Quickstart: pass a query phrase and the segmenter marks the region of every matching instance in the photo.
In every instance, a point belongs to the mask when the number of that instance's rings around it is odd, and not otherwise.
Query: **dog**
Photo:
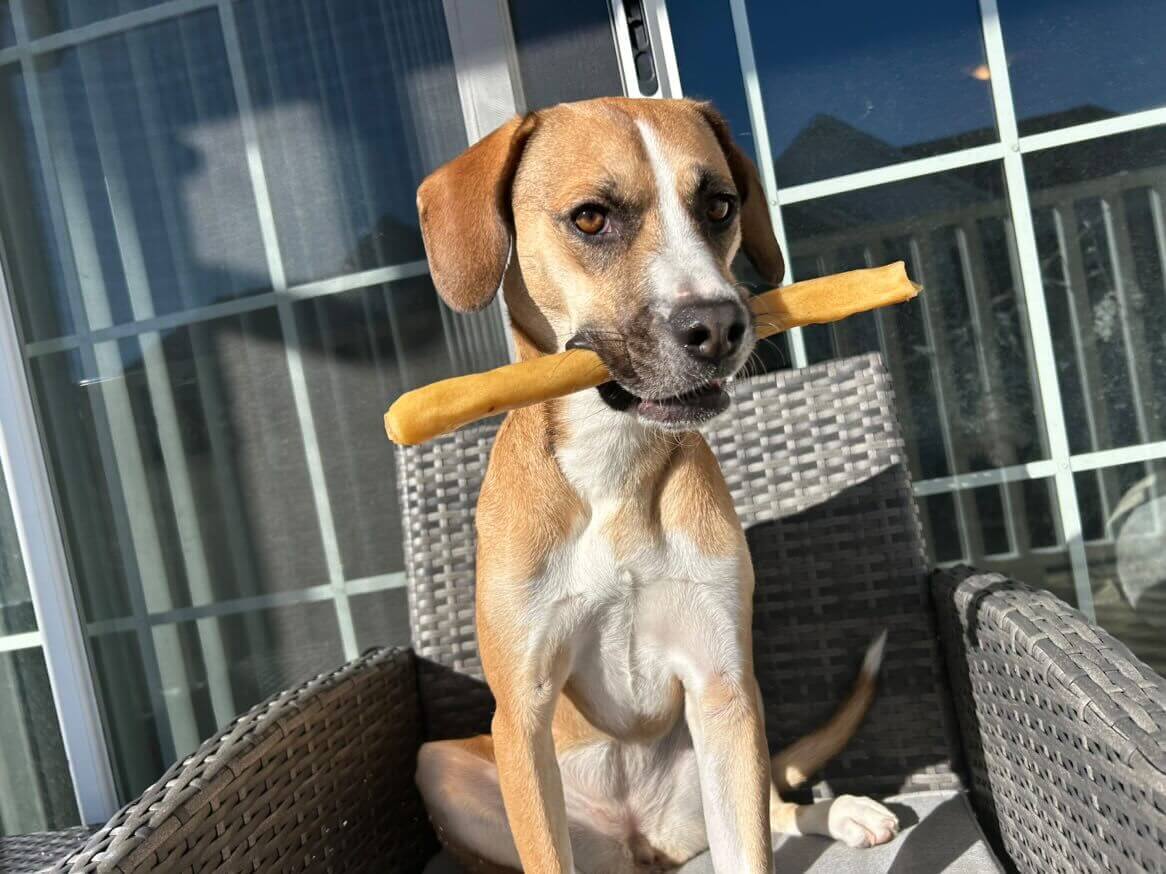
[[[416,781],[442,842],[471,870],[612,874],[669,870],[708,848],[718,874],[771,871],[771,833],[828,835],[857,847],[887,842],[898,832],[896,816],[872,799],[846,796],[805,806],[782,801],[777,789],[801,782],[841,749],[856,729],[873,696],[882,641],[872,645],[853,691],[829,722],[770,761],[751,642],[753,574],[745,537],[714,455],[696,429],[730,406],[725,384],[745,365],[755,342],[755,325],[730,265],[740,248],[767,282],[778,284],[785,269],[756,169],[711,105],[691,101],[605,98],[553,107],[513,119],[423,180],[416,200],[435,289],[455,311],[478,311],[502,291],[518,354],[523,359],[577,347],[595,350],[614,378],[597,389],[509,413],[497,435],[478,503],[476,622],[482,666],[496,702],[491,735],[427,743],[420,749]]]

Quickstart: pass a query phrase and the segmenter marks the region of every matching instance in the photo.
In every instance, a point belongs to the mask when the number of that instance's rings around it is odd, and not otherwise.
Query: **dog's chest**
[[[571,670],[565,692],[596,727],[618,738],[663,734],[682,713],[684,675],[708,662],[712,652],[733,650],[737,610],[731,608],[739,590],[736,559],[705,556],[682,535],[622,531],[625,548],[617,550],[612,542],[609,520],[600,512],[563,558],[556,588],[572,613],[570,633]],[[642,543],[628,552],[625,541],[642,533]]]

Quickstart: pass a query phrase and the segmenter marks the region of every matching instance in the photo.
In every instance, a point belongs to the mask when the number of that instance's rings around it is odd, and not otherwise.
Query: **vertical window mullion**
[[[1056,359],[1043,291],[1043,281],[1011,88],[1003,35],[996,0],[979,0],[985,48],[990,74],[990,84],[1000,137],[1005,147],[1004,172],[1021,270],[1023,295],[1046,428],[1048,432],[1051,458],[1057,467],[1054,477],[1059,511],[1069,554],[1078,608],[1091,620],[1095,617],[1087,557],[1083,540],[1080,510],[1070,462],[1070,450],[1058,379]]]

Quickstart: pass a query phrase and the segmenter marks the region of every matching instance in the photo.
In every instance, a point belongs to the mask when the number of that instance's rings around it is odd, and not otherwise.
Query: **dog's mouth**
[[[663,396],[638,395],[626,385],[639,382],[640,375],[631,371],[629,362],[601,351],[603,336],[594,336],[589,332],[579,332],[565,344],[566,348],[583,348],[598,352],[615,378],[597,387],[601,398],[611,409],[636,415],[641,421],[669,430],[683,430],[699,426],[724,412],[730,406],[730,397],[726,387],[729,377],[713,374],[679,393]]]
[[[659,398],[646,398],[635,395],[619,383],[612,381],[599,386],[599,392],[603,400],[614,409],[633,413],[644,421],[668,428],[685,428],[702,424],[724,412],[730,404],[730,397],[722,380],[711,380],[677,395]]]

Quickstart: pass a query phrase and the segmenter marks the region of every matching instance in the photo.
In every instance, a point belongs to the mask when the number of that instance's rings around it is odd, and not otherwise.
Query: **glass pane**
[[[1162,62],[1162,36],[1166,31],[1166,5],[1158,0],[1111,0],[1102,4],[1085,0],[999,0],[998,5],[1007,49],[1011,87],[1021,134],[1027,134],[1166,105],[1166,66]]]
[[[160,729],[167,724],[161,688],[152,688],[147,678],[148,672],[157,670],[155,660],[143,652],[139,645],[141,638],[135,632],[123,631],[90,636],[89,643],[95,681],[98,688],[119,797],[128,801],[154,782],[169,763]]]
[[[23,0],[29,21],[29,30],[35,36],[41,36],[78,27],[122,14],[157,5],[165,0]]]
[[[1071,566],[1055,510],[1054,483],[1050,478],[983,486],[924,496],[919,501],[925,536],[933,563],[966,562],[982,570],[1000,572],[1035,586],[1049,589],[1069,603],[1076,603]]]
[[[0,836],[58,829],[78,824],[79,819],[44,660],[39,647],[0,653],[0,769]]]
[[[1092,488],[1079,490],[1079,509],[1087,522],[1087,554],[1097,620],[1158,672],[1166,674],[1166,461],[1122,465],[1077,475],[1079,489],[1084,479],[1092,482]]]
[[[178,757],[191,752],[206,738],[247,708],[279,691],[295,686],[319,673],[339,667],[345,661],[333,602],[325,601],[210,618],[155,627],[153,631],[166,698],[167,713]]]
[[[352,273],[423,258],[413,200],[419,178],[465,145],[464,126],[440,0],[352,0],[342,13],[320,0],[294,4],[241,0],[239,37],[250,80],[234,82],[216,7],[38,55],[26,80],[19,65],[0,66],[0,227],[40,425],[122,800],[135,796],[181,753],[266,695],[341,663],[352,639],[405,641],[409,634],[402,589],[355,596],[352,626],[340,629],[330,587],[341,578],[391,586],[403,566],[391,451],[380,417],[394,393],[456,373],[487,368],[506,361],[506,344],[497,306],[467,319],[443,308],[426,276],[368,287]],[[265,250],[235,93],[250,86],[278,246]],[[342,276],[334,283],[274,295],[267,263],[283,265],[292,282]],[[0,584],[0,621],[12,624],[11,602],[26,594],[17,576]]]
[[[794,278],[799,280],[858,267],[905,260],[910,274],[925,285],[924,293],[908,304],[803,331],[810,362],[882,349],[892,374],[913,478],[926,479],[1017,464],[1047,457],[1024,309],[1001,170],[997,164],[986,164],[796,204],[783,209]]]
[[[37,624],[9,498],[5,477],[0,472],[0,636],[36,630]]]
[[[341,6],[320,0],[289,4],[283,0],[245,0],[238,5],[239,30],[285,271],[291,283],[425,258],[414,204],[416,188],[424,175],[465,149],[466,139],[441,0],[353,0]]]
[[[1078,453],[1166,439],[1166,236],[1161,202],[1166,190],[1166,127],[1159,127],[1038,152],[1025,157],[1047,304],[1071,449]]]
[[[607,0],[573,0],[567,3],[542,0],[508,0],[505,4],[514,38],[516,66],[521,78],[522,101],[528,110],[537,110],[558,103],[624,93],[612,30],[613,26],[612,7]]]
[[[375,646],[403,646],[408,644],[410,636],[406,589],[402,587],[351,597],[350,602],[358,646],[362,651]]]
[[[954,494],[950,493],[940,493],[919,497],[918,502],[926,542],[932,563],[937,564],[966,560],[965,553],[960,534],[960,522]]]
[[[13,26],[11,5],[14,0],[0,0],[0,47],[5,47],[14,44],[15,40],[15,36]]]
[[[134,508],[128,520],[147,607],[151,612],[318,585],[329,581],[324,550],[293,394],[279,316],[272,308],[97,346],[109,434],[127,507]]]
[[[65,542],[84,619],[90,621],[116,618],[132,612],[126,560],[131,553],[121,545],[128,540],[125,508],[116,486],[116,463],[105,418],[103,395],[114,390],[116,383],[107,384],[98,377],[95,367],[85,368],[80,353],[72,351],[33,358],[28,365],[54,487],[56,503],[65,535]]]
[[[390,400],[400,393],[456,373],[488,369],[508,361],[502,324],[495,307],[474,315],[455,315],[443,305],[427,276],[303,301],[295,306],[302,358],[345,579],[356,579],[402,570],[403,562],[395,480],[396,467],[392,445],[385,439],[381,414]]]
[[[851,1],[843,3],[774,3],[767,0],[748,0],[748,16],[779,185],[792,185],[984,144],[997,139],[982,38],[979,8],[975,0],[902,0],[892,4]],[[730,54],[726,67],[737,66]]]
[[[737,143],[756,161],[756,150],[736,46],[734,29],[728,0],[668,0],[667,9],[683,94],[689,98],[712,101],[728,122]]]
[[[74,326],[62,263],[61,249],[54,240],[47,196],[42,175],[43,163],[38,156],[27,96],[26,82],[17,63],[0,67],[0,230],[7,257],[5,264],[12,289],[33,289],[37,291],[14,294],[14,303],[26,339],[36,339],[72,333]],[[60,246],[68,245],[61,239]]]
[[[270,285],[226,54],[214,9],[37,57],[35,79],[44,108],[46,133],[57,176],[50,197],[59,200],[69,234],[67,246],[37,242],[27,257],[19,244],[9,248],[26,339],[51,337],[66,320],[65,314],[42,311],[68,300],[72,322],[100,328],[266,291]],[[37,179],[48,157],[27,148],[28,135],[14,133],[29,125],[22,99],[0,106],[0,128],[10,127],[22,148],[5,163],[8,174]],[[36,182],[22,182],[6,199],[7,225],[19,223],[25,215],[49,212]],[[43,275],[57,284],[49,301],[37,300],[45,291],[29,281]],[[67,260],[62,268],[45,267],[44,258]]]

